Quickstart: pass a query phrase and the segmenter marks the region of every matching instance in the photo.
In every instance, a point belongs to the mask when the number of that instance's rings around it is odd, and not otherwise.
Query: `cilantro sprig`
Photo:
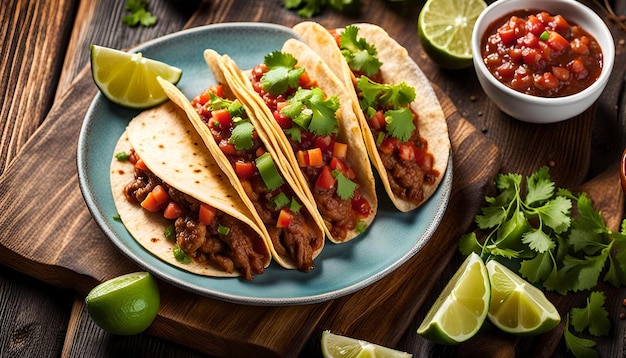
[[[527,178],[524,197],[521,174],[499,174],[495,180],[499,195],[486,198],[487,205],[475,219],[479,230],[461,236],[459,248],[462,253],[478,252],[485,258],[496,256],[507,258],[518,264],[520,274],[529,281],[542,285],[545,289],[565,295],[571,291],[578,291],[594,288],[600,279],[617,286],[626,285],[626,219],[622,224],[621,232],[614,232],[607,228],[601,214],[593,209],[591,201],[585,193],[575,195],[567,189],[555,189],[555,183],[550,180],[548,167],[543,167]],[[576,204],[576,216],[572,215],[573,202]],[[477,233],[484,234],[480,241]]]
[[[605,307],[605,294],[599,291],[593,291],[590,295],[587,301],[587,306],[583,308],[572,308],[568,317],[566,327],[564,331],[564,338],[567,349],[576,357],[580,358],[587,357],[600,357],[595,349],[596,342],[592,340],[576,336],[569,330],[572,326],[576,332],[580,333],[586,330],[593,336],[597,337],[602,336],[608,336],[610,329],[610,321],[608,317],[608,313]]]
[[[283,2],[285,7],[290,10],[294,10],[301,18],[310,18],[321,13],[327,6],[336,11],[341,11],[354,4],[358,4],[358,0],[284,0]]]
[[[131,13],[126,15],[122,18],[122,22],[127,25],[133,27],[139,25],[146,27],[150,27],[155,25],[158,19],[147,10],[148,0],[127,0],[125,4],[125,9]]]
[[[349,25],[342,31],[340,39],[340,47],[342,54],[353,71],[362,72],[368,76],[373,76],[378,72],[382,64],[377,56],[377,49],[363,38],[357,38],[359,28],[353,25]]]
[[[322,136],[337,133],[339,129],[336,113],[340,106],[338,98],[334,96],[326,98],[322,90],[316,86],[310,89],[298,89],[294,95],[287,100],[288,105],[281,110],[282,114],[292,119],[299,127],[308,131],[316,135]],[[292,139],[295,137],[292,132]]]
[[[293,55],[279,51],[275,51],[265,56],[264,63],[269,69],[269,71],[265,73],[261,79],[261,82],[263,89],[274,95],[286,92],[288,88],[298,88],[298,84],[301,76],[305,69],[303,68],[294,68],[298,61]]]
[[[379,84],[364,76],[357,78],[357,89],[361,95],[360,104],[361,109],[366,113],[374,113],[379,109],[384,110],[384,117],[387,124],[387,135],[398,139],[403,142],[408,141],[416,127],[413,118],[413,114],[408,106],[415,100],[416,96],[415,89],[404,82],[395,85],[389,84]]]

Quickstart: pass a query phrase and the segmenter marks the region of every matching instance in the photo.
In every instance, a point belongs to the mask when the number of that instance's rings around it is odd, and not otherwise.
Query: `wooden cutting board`
[[[441,225],[425,247],[415,256],[387,277],[353,294],[323,303],[296,306],[264,307],[233,304],[189,293],[163,282],[159,283],[162,301],[158,316],[148,333],[171,340],[200,351],[219,356],[298,356],[311,337],[326,329],[393,347],[404,333],[439,276],[455,253],[458,237],[470,227],[474,218],[467,212],[478,212],[485,193],[500,166],[498,150],[485,136],[462,117],[448,98],[437,89],[448,122],[453,154],[453,182],[451,199]],[[77,139],[87,108],[97,91],[86,67],[64,97],[57,102],[44,122],[0,180],[0,225],[4,232],[0,237],[0,260],[12,268],[49,283],[85,294],[98,283],[110,278],[140,269],[137,265],[119,252],[93,221],[80,193],[76,167]]]

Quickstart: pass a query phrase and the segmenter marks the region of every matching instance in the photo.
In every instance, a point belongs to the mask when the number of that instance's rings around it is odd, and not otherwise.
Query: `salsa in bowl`
[[[613,67],[615,49],[610,32],[600,17],[590,9],[573,0],[499,0],[490,5],[477,19],[473,32],[472,41],[474,66],[480,83],[486,93],[502,111],[517,119],[534,123],[550,123],[565,120],[580,114],[595,102],[605,87]]]

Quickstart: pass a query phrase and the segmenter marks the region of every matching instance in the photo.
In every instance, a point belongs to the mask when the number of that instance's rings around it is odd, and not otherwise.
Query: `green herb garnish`
[[[550,36],[548,31],[543,31],[539,38],[540,38],[541,41],[547,41],[549,39],[549,35]]]
[[[119,152],[114,155],[117,160],[120,161],[124,161],[128,160],[130,156],[127,152],[123,151],[124,152]]]
[[[377,57],[377,51],[375,47],[367,42],[364,38],[357,39],[359,28],[353,25],[348,25],[341,34],[340,41],[340,47],[343,55],[351,69],[357,72],[361,71],[368,76],[373,76],[378,72],[382,64]]]
[[[158,19],[147,10],[148,0],[127,0],[124,8],[132,14],[127,15],[122,18],[122,22],[127,25],[133,27],[139,25],[146,27],[150,27],[155,25]]]
[[[338,99],[335,95],[325,100],[323,91],[316,87],[309,89],[298,89],[294,95],[286,101],[290,104],[281,110],[282,114],[292,119],[294,123],[306,130],[314,134],[323,136],[338,132],[339,130],[336,114],[340,104]]]
[[[264,74],[261,79],[262,87],[271,94],[281,94],[287,91],[288,88],[297,88],[301,76],[305,69],[303,68],[294,68],[298,61],[293,55],[279,51],[275,51],[265,56],[264,61],[265,64],[270,70]]]
[[[607,336],[610,330],[610,322],[608,318],[608,312],[604,306],[605,300],[605,294],[599,291],[592,292],[587,300],[587,306],[583,308],[572,308],[568,317],[566,326],[564,332],[564,338],[567,349],[577,358],[600,357],[595,349],[596,342],[592,340],[576,336],[569,331],[572,326],[576,332],[583,332],[586,328],[592,336]]]
[[[343,200],[348,200],[354,196],[354,192],[356,188],[356,183],[355,183],[346,177],[338,170],[333,170],[333,175],[337,181],[337,185],[336,192],[339,197]]]
[[[236,150],[246,150],[252,148],[254,144],[253,137],[254,127],[249,120],[240,120],[235,122],[235,125],[232,131],[229,139],[229,143],[234,144]]]
[[[400,140],[400,141],[405,142],[409,140],[416,127],[413,120],[413,112],[408,108],[401,108],[394,110],[389,110],[384,113],[386,124],[387,122],[387,131],[389,135]]]
[[[179,262],[184,264],[188,264],[191,262],[191,258],[181,249],[179,245],[175,245],[173,248],[173,252],[175,259]]]
[[[285,7],[290,10],[295,10],[298,15],[303,18],[310,18],[321,13],[323,9],[329,6],[336,11],[343,11],[348,6],[358,3],[358,0],[284,0],[283,2]]]
[[[164,237],[168,240],[176,242],[176,233],[174,225],[170,225],[164,229]]]
[[[222,225],[219,225],[217,231],[220,234],[225,236],[229,234],[230,232],[230,228]]]

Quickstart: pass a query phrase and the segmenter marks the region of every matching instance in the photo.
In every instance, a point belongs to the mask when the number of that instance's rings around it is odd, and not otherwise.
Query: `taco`
[[[225,177],[182,111],[173,102],[167,102],[159,106],[141,113],[131,121],[117,143],[111,165],[110,178],[114,200],[120,219],[134,239],[148,251],[167,263],[199,275],[222,277],[241,276],[250,281],[254,275],[263,273],[271,261],[269,242],[263,230],[257,225],[248,209]]]
[[[296,175],[301,188],[318,209],[328,238],[335,243],[347,242],[362,233],[374,220],[378,206],[373,173],[357,120],[351,106],[347,91],[318,55],[302,42],[294,39],[289,39],[284,44],[281,51],[275,51],[265,56],[263,63],[243,73],[228,56],[224,55],[224,61],[234,85],[233,89],[241,99],[247,103],[264,123],[264,128],[277,139],[279,150],[285,155]]]
[[[352,99],[354,110],[359,120],[369,155],[380,176],[386,191],[397,208],[405,212],[417,208],[433,195],[443,178],[449,160],[450,144],[445,116],[434,91],[427,78],[408,54],[406,49],[390,37],[388,33],[378,26],[370,24],[355,24],[342,29],[328,30],[316,22],[302,22],[293,28],[325,61],[338,77],[342,80]]]
[[[254,115],[234,95],[227,80],[222,72],[220,55],[211,50],[206,50],[205,57],[213,72],[218,83],[210,87],[190,101],[174,86],[164,84],[166,92],[185,112],[218,164],[254,217],[258,225],[265,229],[270,240],[270,248],[275,259],[282,267],[307,272],[315,268],[314,261],[324,247],[324,235],[321,219],[316,214],[316,208],[299,188],[282,154],[275,151],[274,139],[268,136]]]

